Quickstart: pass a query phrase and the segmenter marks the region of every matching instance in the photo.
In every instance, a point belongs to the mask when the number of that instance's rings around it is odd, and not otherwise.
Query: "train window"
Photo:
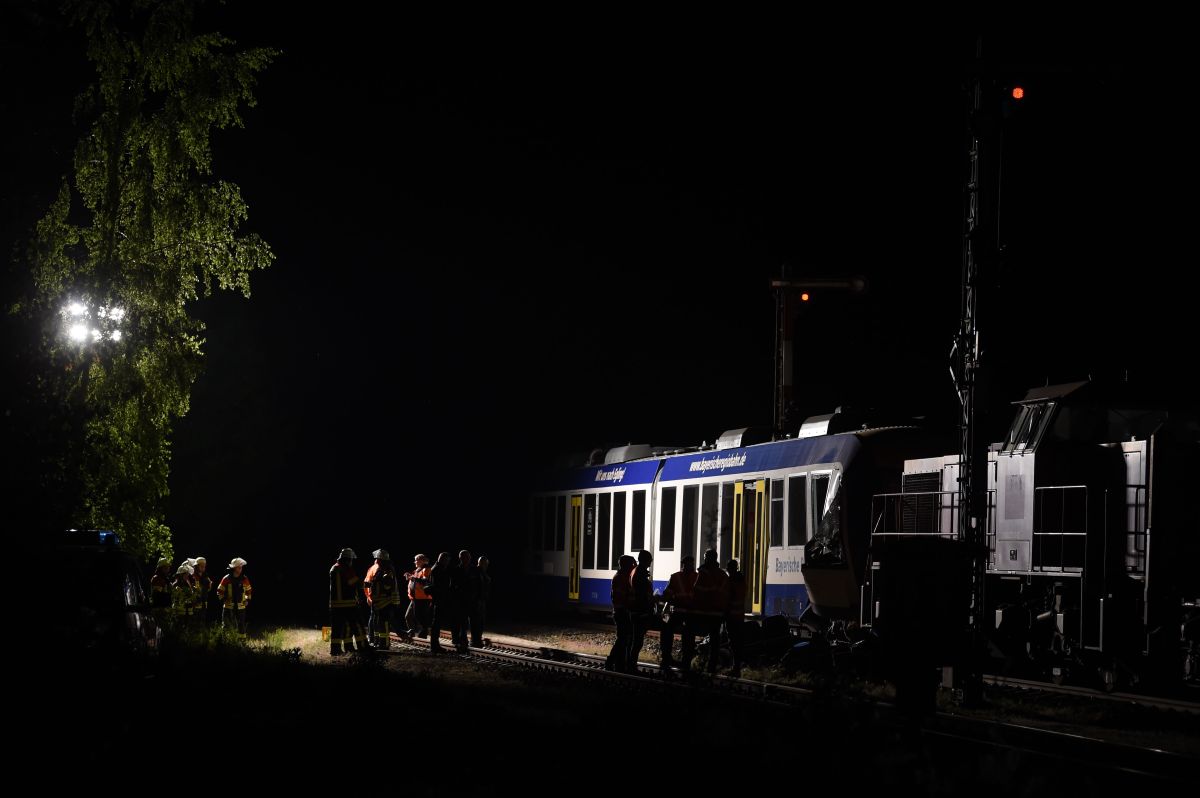
[[[626,492],[622,491],[614,494],[613,501],[612,543],[611,556],[611,568],[615,569],[619,568],[619,558],[624,552],[624,546],[626,526]]]
[[[1036,445],[1051,415],[1055,403],[1044,402],[1036,404],[1023,406],[1009,431],[1003,450],[1007,452],[1021,452]]]
[[[638,552],[645,549],[646,498],[646,490],[638,490],[633,493],[633,512],[631,528],[631,539],[630,548],[632,552]]]
[[[734,499],[734,483],[724,483],[721,487],[720,554],[720,558],[722,565],[726,564],[733,558],[732,551]]]
[[[826,473],[822,474],[813,474],[811,479],[812,499],[811,507],[812,511],[812,522],[811,527],[814,531],[819,529],[829,488],[831,474]]]
[[[674,535],[675,507],[676,491],[675,486],[662,489],[660,511],[659,550],[664,551],[674,550],[675,546]]]
[[[557,508],[555,516],[555,527],[556,551],[565,551],[566,513],[567,512],[566,505],[567,500],[565,496],[559,496],[557,499]]]
[[[696,556],[697,518],[699,495],[699,486],[693,485],[684,487],[683,496],[681,531],[681,556]]]
[[[589,494],[584,497],[584,521],[582,550],[583,558],[582,568],[591,569],[595,567],[596,501],[596,494]]]
[[[554,544],[554,515],[555,503],[553,497],[545,497],[543,513],[543,541],[542,550],[553,550]]]
[[[701,531],[701,550],[717,549],[717,504],[719,488],[716,484],[704,485],[702,490],[700,523]]]
[[[783,545],[784,531],[784,479],[771,480],[770,495],[771,506],[770,527],[770,546],[779,547]]]
[[[596,567],[603,570],[608,567],[607,562],[608,558],[611,522],[611,512],[612,494],[606,493],[598,496],[599,508],[598,517]]]
[[[806,541],[807,535],[807,488],[805,476],[791,476],[789,480],[788,496],[789,494],[787,546],[803,545]]]

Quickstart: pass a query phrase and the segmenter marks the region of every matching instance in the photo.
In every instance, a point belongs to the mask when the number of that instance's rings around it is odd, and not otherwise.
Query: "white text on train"
[[[748,456],[744,453],[740,455],[732,455],[707,459],[698,460],[690,464],[689,471],[695,472],[698,471],[702,472],[712,470],[724,470],[728,468],[740,467],[745,465]]]
[[[609,481],[618,482],[622,481],[626,468],[618,468],[607,472],[601,470],[596,473],[595,481]]]

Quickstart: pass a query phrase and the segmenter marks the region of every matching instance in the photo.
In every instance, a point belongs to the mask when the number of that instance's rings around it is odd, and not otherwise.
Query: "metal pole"
[[[984,391],[985,366],[981,344],[981,317],[986,319],[986,290],[995,277],[998,254],[999,127],[995,89],[985,70],[981,38],[976,45],[975,72],[968,91],[968,159],[965,186],[962,270],[961,319],[953,350],[956,354],[955,386],[960,403],[959,539],[971,546],[970,599],[965,670],[959,683],[965,703],[977,702],[982,690],[980,653],[982,646],[987,527],[987,444],[982,433],[987,400]]]

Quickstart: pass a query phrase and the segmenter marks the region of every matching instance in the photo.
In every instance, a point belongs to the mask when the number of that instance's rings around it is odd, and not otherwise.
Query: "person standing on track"
[[[389,553],[383,549],[378,549],[372,553],[376,561],[368,571],[364,584],[364,591],[370,611],[370,617],[368,625],[368,644],[379,650],[386,650],[390,648],[390,633],[395,624],[394,615],[398,594],[397,582]]]
[[[612,578],[610,594],[613,608],[613,617],[616,628],[616,638],[606,660],[606,669],[621,672],[627,672],[626,657],[628,653],[633,630],[630,610],[632,585],[630,579],[637,562],[629,555],[621,555],[616,573]]]
[[[411,637],[427,637],[431,625],[432,613],[432,599],[427,589],[430,583],[429,559],[426,555],[419,553],[414,557],[414,570],[404,574],[408,584],[407,588],[409,605],[405,615],[407,634]]]
[[[643,646],[646,632],[651,623],[656,603],[651,576],[652,554],[646,550],[640,550],[637,565],[630,575],[630,612],[632,633],[630,637],[629,648],[625,660],[626,673],[637,673],[638,657]]]

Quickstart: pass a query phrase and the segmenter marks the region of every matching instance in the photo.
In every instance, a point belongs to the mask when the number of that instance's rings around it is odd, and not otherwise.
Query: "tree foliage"
[[[53,420],[44,452],[45,483],[68,521],[117,530],[129,546],[145,556],[171,553],[170,532],[164,521],[164,500],[167,495],[172,422],[188,412],[190,389],[202,366],[203,324],[189,313],[193,301],[219,288],[250,294],[250,273],[271,264],[272,249],[256,235],[239,232],[249,210],[236,185],[213,177],[212,131],[242,126],[241,109],[254,105],[255,79],[276,54],[268,49],[241,49],[220,33],[195,33],[196,3],[192,0],[85,1],[69,3],[65,10],[86,35],[88,60],[95,66],[95,81],[75,101],[76,120],[85,128],[74,152],[73,177],[64,177],[59,194],[37,226],[27,254],[32,278],[30,296],[16,309],[41,326],[42,363],[36,388]],[[80,308],[86,308],[87,340],[73,340],[66,332],[80,321]]]

